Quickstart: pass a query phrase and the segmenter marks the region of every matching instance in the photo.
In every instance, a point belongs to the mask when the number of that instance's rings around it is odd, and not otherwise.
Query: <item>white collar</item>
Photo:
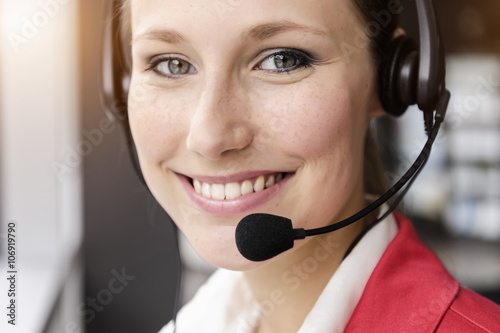
[[[389,215],[386,219],[374,227],[366,234],[353,250],[350,255],[345,258],[325,288],[311,311],[306,318],[298,333],[322,333],[343,332],[354,310],[358,303],[365,286],[370,276],[386,248],[398,232],[397,224],[393,215]],[[253,333],[259,320],[259,312],[241,272],[218,269],[198,291],[191,301],[180,310],[177,317],[177,333],[203,332],[208,333]],[[162,329],[159,333],[169,333],[174,331],[172,321]],[[388,208],[384,205],[380,215]]]

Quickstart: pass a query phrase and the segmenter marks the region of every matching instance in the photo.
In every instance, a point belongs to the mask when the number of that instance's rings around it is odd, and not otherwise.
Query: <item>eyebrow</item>
[[[300,24],[284,20],[285,21],[261,24],[244,31],[241,35],[242,40],[250,39],[261,40],[265,40],[282,33],[299,30],[321,36],[329,36],[326,32],[317,28],[301,25]],[[132,38],[132,42],[142,39],[155,40],[163,41],[163,42],[171,44],[178,44],[186,41],[185,37],[177,31],[169,29],[150,29],[143,33],[137,35]]]
[[[249,39],[264,40],[272,37],[281,33],[299,30],[303,31],[317,35],[324,36],[329,36],[326,32],[317,28],[301,25],[300,24],[284,20],[279,22],[273,23],[269,23],[258,25],[246,31],[241,35],[242,39]]]
[[[133,37],[131,43],[141,39],[153,40],[157,40],[162,41],[166,43],[173,44],[179,44],[187,40],[179,33],[173,30],[167,29],[150,29]]]

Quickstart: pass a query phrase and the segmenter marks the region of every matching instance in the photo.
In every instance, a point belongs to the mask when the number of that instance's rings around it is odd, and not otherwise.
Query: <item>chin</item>
[[[234,234],[235,234],[235,226],[215,226],[199,228],[185,228],[180,222],[179,226],[184,235],[194,250],[203,260],[212,265],[221,268],[236,271],[245,271],[257,268],[264,264],[261,262],[252,262],[243,257],[239,252],[236,246]]]
[[[219,249],[218,246],[210,245],[206,247],[199,248],[199,246],[193,246],[198,254],[207,262],[212,265],[216,267],[234,271],[247,271],[255,269],[263,266],[266,262],[254,262],[247,259],[242,256],[237,249],[235,244],[230,250],[225,245],[224,249]]]

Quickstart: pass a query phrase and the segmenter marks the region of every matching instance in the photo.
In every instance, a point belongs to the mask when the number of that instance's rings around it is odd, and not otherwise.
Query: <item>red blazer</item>
[[[461,286],[446,270],[436,257],[419,239],[410,222],[400,215],[395,214],[399,228],[399,232],[387,248],[369,279],[361,298],[344,332],[358,332],[421,333],[436,332],[443,333],[480,332],[500,333],[500,306],[489,300]]]

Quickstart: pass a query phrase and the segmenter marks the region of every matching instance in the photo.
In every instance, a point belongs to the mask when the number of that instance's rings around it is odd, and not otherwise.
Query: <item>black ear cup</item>
[[[409,105],[416,104],[417,100],[418,80],[419,54],[417,43],[411,38],[405,35],[396,38],[390,43],[387,58],[379,64],[378,83],[379,97],[384,110],[388,113],[395,116],[399,116],[405,112]]]

